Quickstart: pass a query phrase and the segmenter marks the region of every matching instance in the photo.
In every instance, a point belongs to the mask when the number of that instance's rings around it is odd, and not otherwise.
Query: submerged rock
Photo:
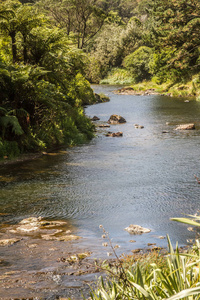
[[[108,137],[119,137],[123,136],[123,132],[117,132],[115,133],[109,132],[105,135]]]
[[[195,124],[193,123],[189,123],[191,124],[184,124],[177,126],[175,130],[194,130],[195,128]]]
[[[163,130],[162,133],[169,133],[169,131],[165,130]]]
[[[100,124],[99,127],[102,128],[109,128],[111,126],[107,124]]]
[[[46,228],[50,228],[63,226],[67,225],[67,222],[63,221],[53,221],[41,220],[40,223],[41,227]]]
[[[40,229],[46,229],[58,227],[66,225],[67,223],[63,221],[54,221],[42,220],[41,217],[35,218],[37,217],[29,217],[31,218],[24,219],[18,224],[20,225],[16,227],[16,231],[28,232],[35,231],[36,231]]]
[[[130,251],[135,254],[138,253],[139,253],[143,250],[140,248],[136,249]]]
[[[141,125],[136,124],[134,125],[136,129],[143,129],[144,127],[145,126]]]
[[[66,235],[57,237],[56,236],[56,240],[59,241],[67,241],[78,240],[82,238],[80,236],[72,235]]]
[[[109,124],[117,124],[126,123],[126,121],[122,116],[113,114],[114,115],[111,115],[108,121]]]
[[[160,236],[157,238],[161,239],[165,239],[165,236]]]
[[[16,231],[17,231],[28,232],[26,233],[38,230],[40,226],[40,222],[41,218],[31,217],[30,218],[24,219],[21,221],[20,220],[19,226],[16,227]]]
[[[100,119],[100,118],[96,116],[92,116],[94,117],[90,120],[95,121],[101,120]]]
[[[46,233],[46,239],[49,240],[56,239],[52,237],[54,236],[61,233],[66,235],[66,229],[67,222],[61,221],[52,221],[44,220],[43,221],[41,217],[35,218],[37,217],[32,217],[24,219],[17,225],[13,225],[9,231],[9,232],[13,234],[30,235],[37,234],[42,235],[43,233],[44,237]],[[49,232],[50,231],[52,233],[47,233],[47,231]],[[70,231],[71,232],[67,232],[68,234],[72,232]]]
[[[132,225],[130,225],[124,229],[127,231],[131,234],[136,234],[149,233],[151,230],[147,228],[143,228],[142,226],[136,225],[130,224]]]
[[[68,261],[67,262],[71,263],[79,261],[84,259],[90,256],[91,256],[92,252],[83,252],[85,253],[80,253],[72,255],[66,258],[63,257],[58,259],[58,261],[64,262]]]

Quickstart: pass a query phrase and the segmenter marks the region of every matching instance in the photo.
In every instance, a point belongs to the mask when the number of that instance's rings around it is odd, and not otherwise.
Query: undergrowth
[[[101,277],[96,289],[91,289],[91,300],[111,300],[120,299],[157,300],[165,299],[172,300],[180,299],[191,300],[196,300],[200,299],[200,274],[199,270],[200,266],[200,243],[197,239],[194,246],[187,251],[180,253],[177,243],[175,251],[168,236],[168,253],[163,254],[157,253],[150,254],[137,258],[133,256],[121,257],[119,258],[116,253],[116,248],[112,244],[108,234],[102,226],[104,233],[102,237],[107,238],[116,258],[116,262],[113,264],[108,263],[103,266],[104,270],[107,270],[108,276],[106,280]]]

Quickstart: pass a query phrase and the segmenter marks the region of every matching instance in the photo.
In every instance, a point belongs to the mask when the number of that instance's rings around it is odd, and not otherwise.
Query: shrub
[[[149,65],[151,58],[152,53],[152,49],[148,47],[144,46],[141,46],[135,51],[129,55],[124,58],[123,64],[131,73],[136,83],[142,81],[146,79],[150,79],[151,75]]]
[[[4,158],[5,157],[12,158],[17,156],[21,153],[20,152],[17,142],[13,141],[2,141],[0,138],[0,159]]]

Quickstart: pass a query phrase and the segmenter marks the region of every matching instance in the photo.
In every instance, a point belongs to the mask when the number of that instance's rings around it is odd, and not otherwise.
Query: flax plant
[[[105,281],[101,278],[99,287],[96,291],[92,290],[91,295],[92,300],[96,300],[100,299],[104,300],[125,299],[129,300],[133,299],[144,300],[146,299],[151,300],[162,300],[160,299],[173,300],[181,299],[190,300],[196,300],[200,299],[200,281],[199,283],[200,276],[199,272],[200,262],[200,245],[199,241],[196,241],[196,245],[187,253],[179,253],[178,245],[177,243],[175,251],[168,236],[169,255],[163,255],[163,260],[165,261],[164,268],[161,269],[159,265],[153,262],[151,264],[151,259],[145,264],[138,262],[126,267],[123,276],[113,272],[109,272],[113,276]]]

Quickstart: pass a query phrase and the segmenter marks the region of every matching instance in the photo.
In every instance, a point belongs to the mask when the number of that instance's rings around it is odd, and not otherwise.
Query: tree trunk
[[[17,60],[17,54],[16,39],[16,32],[12,32],[11,34],[10,32],[10,36],[12,41],[12,50],[13,62],[14,64]]]
[[[27,36],[23,35],[23,44],[24,42],[23,48],[23,52],[24,64],[26,64],[28,60],[28,57],[26,43],[26,37]]]

